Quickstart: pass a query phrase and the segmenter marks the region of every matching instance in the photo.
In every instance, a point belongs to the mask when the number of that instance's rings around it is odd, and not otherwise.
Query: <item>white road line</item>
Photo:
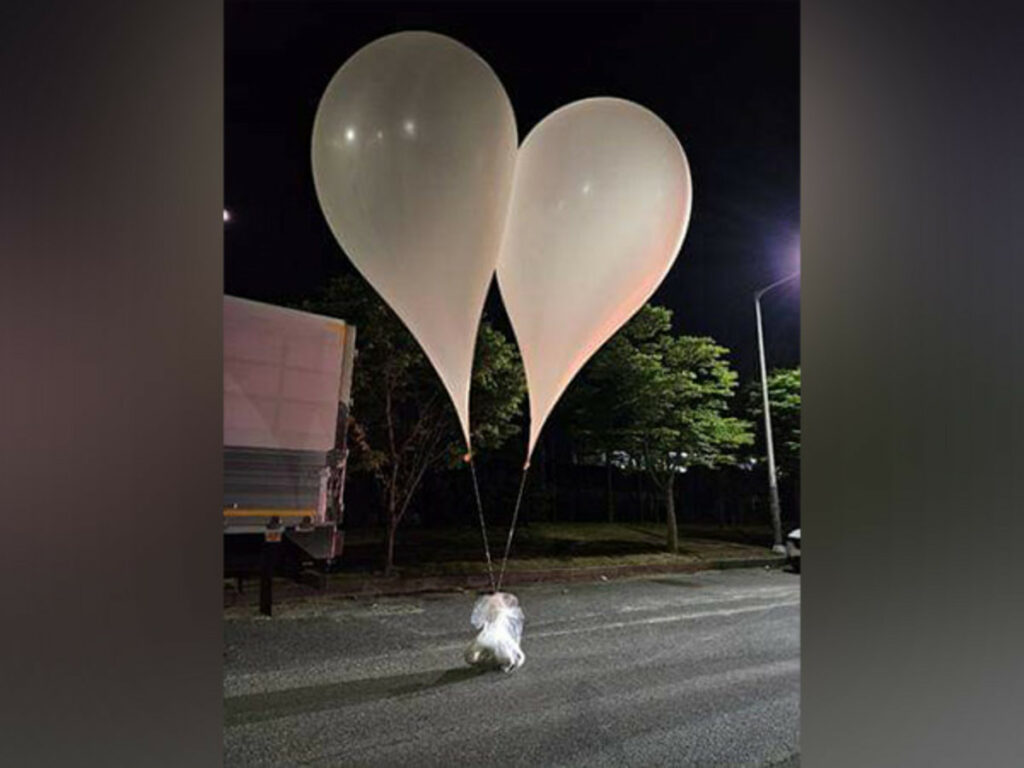
[[[592,625],[561,630],[542,631],[531,633],[531,637],[549,637],[611,629],[617,629],[643,625],[667,623],[717,616],[726,616],[768,610],[773,608],[799,605],[801,601],[795,600],[738,608],[680,614],[604,624]]]

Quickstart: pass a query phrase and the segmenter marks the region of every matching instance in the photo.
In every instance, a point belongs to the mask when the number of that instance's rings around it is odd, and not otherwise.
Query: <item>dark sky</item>
[[[326,83],[352,53],[382,35],[417,28],[447,34],[473,49],[491,65],[507,91],[516,114],[520,140],[548,113],[571,101],[593,96],[619,96],[654,110],[674,131],[687,151],[694,187],[693,214],[680,257],[652,301],[673,308],[677,331],[710,335],[733,351],[733,361],[745,381],[756,374],[756,340],[752,291],[797,269],[799,236],[799,12],[797,3],[664,2],[660,3],[399,3],[227,2],[225,14],[225,204],[233,219],[225,228],[225,293],[278,303],[313,293],[329,276],[350,268],[317,206],[310,165],[310,138],[315,111]],[[763,299],[769,367],[799,363],[799,288],[796,280]],[[501,322],[496,289],[492,285],[487,314]]]

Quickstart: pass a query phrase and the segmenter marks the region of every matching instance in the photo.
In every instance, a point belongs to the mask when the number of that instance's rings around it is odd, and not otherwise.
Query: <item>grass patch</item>
[[[680,529],[680,551],[678,555],[666,552],[666,525],[653,523],[534,523],[517,527],[508,565],[508,571],[522,571],[567,568],[670,564],[698,560],[739,558],[763,555],[764,530],[731,530],[686,526]],[[486,572],[480,528],[464,527],[455,529],[399,529],[396,541],[395,559],[396,569],[405,576],[449,575]],[[340,567],[342,572],[371,572],[381,569],[385,533],[378,529],[348,531]],[[492,556],[497,563],[503,554],[507,533],[507,528],[488,528]],[[767,532],[767,546],[771,543],[770,528]]]

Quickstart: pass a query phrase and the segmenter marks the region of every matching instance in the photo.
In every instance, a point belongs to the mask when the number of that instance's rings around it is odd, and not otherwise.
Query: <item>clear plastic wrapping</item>
[[[479,597],[474,607],[471,617],[471,624],[480,631],[464,653],[467,663],[474,666],[499,666],[505,673],[520,667],[526,658],[520,646],[524,621],[524,614],[515,595],[500,592]]]

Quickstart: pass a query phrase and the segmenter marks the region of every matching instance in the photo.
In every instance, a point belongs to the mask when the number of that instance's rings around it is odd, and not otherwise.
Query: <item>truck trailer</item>
[[[344,491],[347,456],[347,424],[350,405],[356,329],[342,320],[225,295],[223,321],[224,346],[223,507],[226,575],[241,577],[259,568],[267,580],[274,570],[295,574],[311,567],[324,572],[341,554],[343,545]]]

